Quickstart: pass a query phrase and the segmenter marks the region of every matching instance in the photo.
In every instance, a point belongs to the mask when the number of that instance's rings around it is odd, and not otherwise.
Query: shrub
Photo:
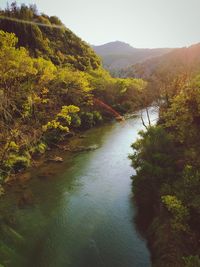
[[[93,113],[89,112],[82,112],[81,115],[82,128],[87,129],[93,127],[95,124],[94,120],[94,116]]]
[[[200,260],[199,256],[195,255],[197,256],[194,256],[190,255],[192,256],[183,257],[184,265],[184,267],[200,267]]]
[[[28,167],[30,166],[30,154],[27,152],[22,155],[15,154],[13,153],[9,154],[9,155],[5,162],[4,163],[5,167],[9,169],[10,170],[14,170],[15,172]]]
[[[33,154],[42,154],[46,151],[47,145],[45,143],[41,142],[39,143],[30,149],[30,152]]]
[[[95,123],[96,124],[97,124],[101,123],[103,119],[101,114],[99,113],[101,112],[95,111],[93,113],[93,119]]]
[[[79,128],[81,125],[81,119],[78,114],[73,114],[71,117],[71,126],[75,128]]]

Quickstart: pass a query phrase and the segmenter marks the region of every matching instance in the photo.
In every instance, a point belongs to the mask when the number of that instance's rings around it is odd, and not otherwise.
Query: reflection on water
[[[149,254],[145,242],[138,234],[133,222],[134,212],[134,207],[131,200],[131,182],[130,177],[133,173],[128,156],[131,151],[130,145],[137,137],[137,132],[143,128],[139,118],[134,118],[125,122],[115,123],[88,131],[85,139],[79,139],[79,144],[84,146],[93,145],[100,146],[97,150],[79,153],[66,153],[64,162],[60,164],[51,163],[30,172],[33,178],[26,184],[33,194],[34,204],[18,209],[16,197],[17,193],[10,193],[1,204],[6,214],[2,223],[5,227],[1,227],[0,255],[1,263],[6,266],[23,267],[21,266],[49,267],[150,267]]]

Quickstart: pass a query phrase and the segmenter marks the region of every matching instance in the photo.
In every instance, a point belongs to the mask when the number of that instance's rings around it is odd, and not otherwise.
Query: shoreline
[[[83,152],[98,149],[94,147],[84,147],[76,144],[79,143],[81,139],[85,138],[85,136],[89,130],[96,128],[101,127],[108,124],[115,123],[119,123],[120,121],[115,118],[109,121],[109,120],[102,123],[91,128],[83,130],[80,130],[76,132],[71,132],[72,136],[71,136],[60,142],[54,144],[53,143],[51,147],[48,147],[46,151],[33,157],[31,160],[31,164],[28,168],[22,169],[19,172],[8,175],[3,182],[1,186],[3,188],[3,192],[4,193],[0,194],[1,199],[6,192],[8,190],[17,183],[25,182],[32,178],[28,178],[27,175],[32,169],[40,167],[47,163],[51,164],[52,162],[57,164],[61,164],[63,159],[62,157],[65,153],[69,152],[70,153],[79,153]],[[140,110],[136,110],[135,112],[129,113],[123,115],[123,121],[125,121],[130,118],[137,117],[136,113]]]

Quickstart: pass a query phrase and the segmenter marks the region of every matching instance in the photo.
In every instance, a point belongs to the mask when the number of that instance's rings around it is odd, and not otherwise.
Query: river
[[[137,139],[139,130],[143,129],[141,121],[139,117],[129,119],[124,122],[116,122],[86,131],[86,137],[78,141],[81,146],[97,145],[98,149],[92,151],[75,153],[65,152],[63,163],[49,163],[37,169],[31,171],[32,179],[26,184],[32,195],[35,203],[19,208],[16,198],[17,193],[8,192],[1,204],[6,211],[8,219],[12,213],[13,222],[11,228],[5,229],[0,245],[3,252],[0,256],[0,263],[5,266],[20,267],[134,267],[151,267],[150,255],[145,242],[139,234],[134,223],[135,208],[132,200],[131,181],[130,177],[135,173],[127,156],[132,152],[130,145]],[[48,173],[48,178],[43,177],[43,173]],[[157,114],[150,115],[156,120]]]

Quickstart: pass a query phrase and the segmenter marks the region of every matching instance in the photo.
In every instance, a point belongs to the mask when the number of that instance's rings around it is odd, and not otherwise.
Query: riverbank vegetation
[[[33,158],[58,142],[66,140],[76,132],[90,128],[101,123],[135,110],[143,106],[146,84],[142,79],[128,79],[112,78],[109,73],[102,68],[100,60],[90,47],[67,28],[62,23],[57,17],[50,17],[44,14],[39,14],[35,6],[18,5],[13,3],[4,10],[0,10],[0,129],[0,180],[1,184],[12,177],[12,175],[31,165]]]
[[[200,121],[200,76],[195,73],[187,75],[187,70],[183,69],[182,75],[178,72],[173,72],[173,79],[169,80],[165,80],[166,76],[159,76],[160,80],[164,86],[157,86],[160,90],[158,95],[160,108],[159,120],[156,126],[152,126],[148,127],[147,131],[140,132],[140,137],[137,142],[132,145],[134,152],[131,156],[133,166],[136,170],[136,175],[133,176],[133,186],[134,198],[138,207],[138,214],[136,220],[141,221],[145,221],[144,230],[146,238],[147,237],[152,255],[153,266],[158,267],[196,267],[200,266],[200,231],[199,227],[200,219],[200,145],[199,141]]]
[[[138,64],[135,70],[130,69],[132,78],[113,78],[102,66],[101,61],[88,44],[83,41],[67,28],[57,17],[40,14],[34,5],[29,6],[13,3],[4,10],[0,10],[0,188],[0,195],[3,194],[3,185],[14,177],[16,173],[30,166],[37,157],[61,142],[65,142],[75,134],[115,118],[121,119],[124,114],[146,107],[153,102],[159,106],[159,120],[156,126],[152,126],[149,120],[146,131],[140,132],[140,139],[133,145],[134,153],[130,156],[133,166],[136,170],[136,174],[133,178],[133,186],[134,198],[138,208],[137,219],[143,218],[145,232],[152,255],[153,267],[200,267],[200,232],[199,228],[200,218],[200,143],[199,139],[200,123],[200,80],[199,45],[193,46],[187,49],[176,49],[169,54],[142,64]]]

